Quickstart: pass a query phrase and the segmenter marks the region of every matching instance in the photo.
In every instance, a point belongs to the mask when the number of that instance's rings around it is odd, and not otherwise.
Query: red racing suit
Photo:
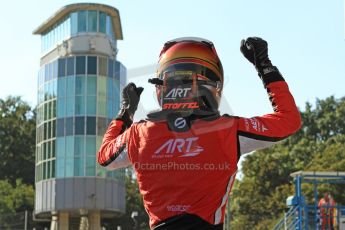
[[[225,115],[202,118],[196,118],[190,121],[190,129],[183,132],[172,131],[165,119],[152,121],[148,120],[135,123],[125,131],[123,121],[114,119],[109,126],[104,137],[103,142],[97,155],[99,164],[110,169],[114,169],[131,165],[134,167],[145,208],[150,218],[150,225],[152,229],[222,229],[226,203],[237,172],[237,163],[241,154],[268,147],[296,132],[301,127],[301,118],[293,98],[285,81],[281,78],[279,81],[269,82],[266,87],[274,112],[266,115],[249,118],[238,117]],[[177,125],[183,125],[183,121]]]

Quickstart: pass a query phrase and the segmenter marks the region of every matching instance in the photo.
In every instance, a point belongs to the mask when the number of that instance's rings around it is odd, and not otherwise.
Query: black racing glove
[[[126,128],[130,127],[133,122],[133,118],[134,114],[137,109],[140,98],[140,96],[144,89],[141,87],[137,87],[134,83],[130,83],[122,89],[122,97],[121,106],[120,110],[116,119],[124,121]]]
[[[240,49],[244,56],[254,65],[258,72],[260,77],[263,81],[265,86],[270,83],[275,81],[284,80],[277,68],[273,66],[268,56],[268,45],[266,41],[258,37],[250,37],[245,40],[243,39],[241,42]]]

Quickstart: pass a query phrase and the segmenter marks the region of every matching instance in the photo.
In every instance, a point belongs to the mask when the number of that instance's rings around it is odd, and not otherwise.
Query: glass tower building
[[[52,218],[51,229],[73,229],[77,228],[82,229],[101,229],[101,219],[115,216],[125,211],[125,193],[124,170],[106,171],[96,164],[96,154],[107,126],[119,110],[120,95],[121,89],[126,82],[126,68],[116,60],[117,48],[117,40],[122,40],[122,32],[120,18],[118,10],[107,5],[86,3],[69,5],[62,8],[36,29],[33,33],[41,36],[41,53],[40,68],[38,76],[38,93],[35,179],[36,183],[35,212],[36,218]]]

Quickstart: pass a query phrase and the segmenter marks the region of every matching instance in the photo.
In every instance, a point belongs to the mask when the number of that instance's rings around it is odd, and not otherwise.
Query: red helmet
[[[212,42],[205,39],[192,37],[185,37],[176,39],[166,42],[160,54],[158,63],[157,78],[150,79],[149,82],[156,84],[156,91],[158,100],[163,110],[170,110],[180,112],[193,112],[197,111],[218,112],[219,105],[223,86],[223,70],[222,65]]]

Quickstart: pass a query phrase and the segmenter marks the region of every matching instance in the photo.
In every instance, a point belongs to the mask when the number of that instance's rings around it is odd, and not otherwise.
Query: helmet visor
[[[159,90],[158,94],[160,94],[161,104],[163,110],[169,110],[177,112],[191,112],[198,109],[202,109],[204,105],[199,98],[204,98],[204,90],[200,89],[208,89],[208,91],[216,92],[221,86],[220,82],[216,82],[211,80],[195,71],[187,70],[175,69],[171,69],[167,71],[164,71],[160,77],[163,86],[159,86]]]

